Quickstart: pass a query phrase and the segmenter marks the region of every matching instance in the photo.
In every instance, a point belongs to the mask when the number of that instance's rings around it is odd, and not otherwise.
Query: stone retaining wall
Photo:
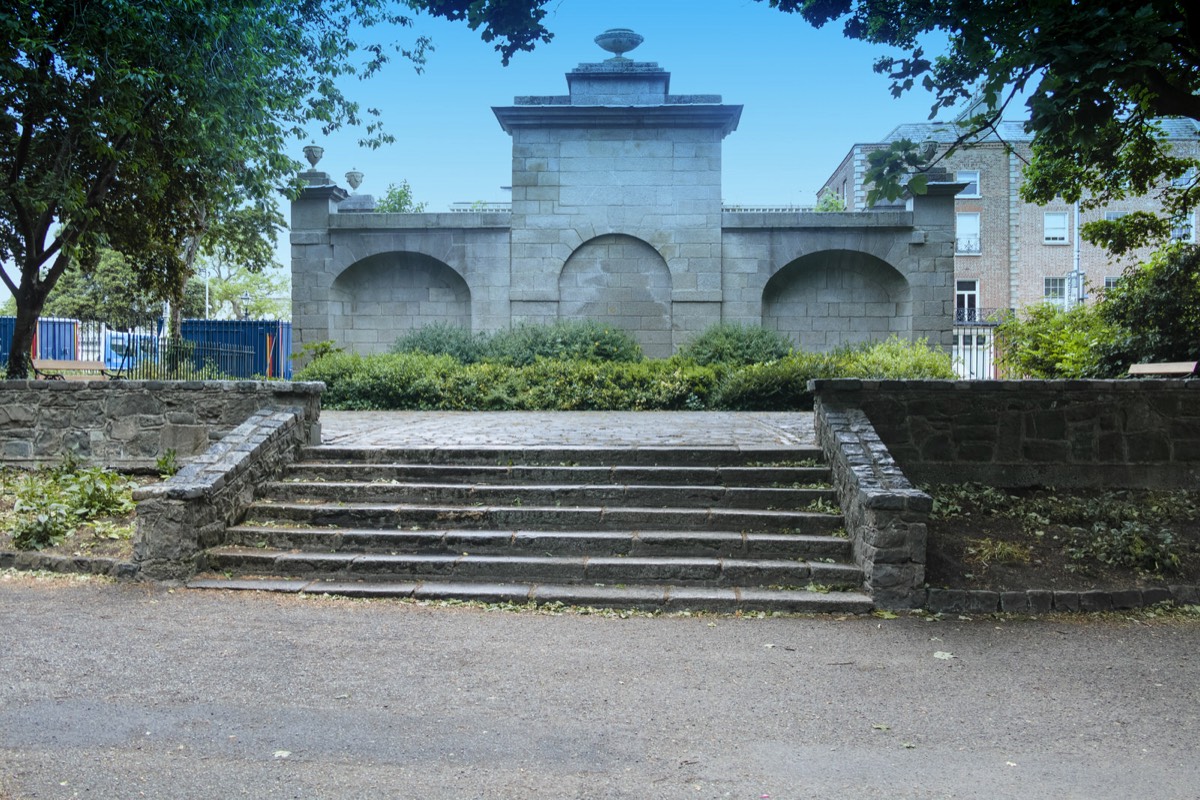
[[[956,381],[898,381],[820,380],[809,382],[818,406],[861,409],[890,453],[911,481],[928,483],[976,481],[999,487],[1047,485],[1063,487],[1190,488],[1200,487],[1200,380]]]
[[[198,571],[201,551],[219,543],[227,526],[235,524],[252,501],[257,486],[278,476],[310,440],[306,427],[306,410],[297,408],[264,409],[255,413],[165,483],[136,489],[133,497],[137,503],[137,524],[134,542],[134,560],[142,576],[154,579],[185,579]]]
[[[830,466],[833,480],[843,511],[855,561],[864,571],[866,585],[878,608],[897,609],[918,607],[924,604],[924,572],[928,515],[932,507],[932,498],[912,486],[896,464],[865,415],[859,409],[840,407],[826,403],[816,406],[815,424],[818,441]]]
[[[126,471],[152,471],[158,458],[173,449],[182,462],[208,449],[211,443],[232,430],[257,411],[264,408],[298,408],[306,441],[318,442],[321,383],[228,381],[178,382],[122,381],[0,381],[0,462],[31,467],[56,463],[69,451],[83,460]]]

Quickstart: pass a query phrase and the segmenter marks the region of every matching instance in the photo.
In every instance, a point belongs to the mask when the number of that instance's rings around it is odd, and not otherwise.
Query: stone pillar
[[[936,178],[928,183],[926,194],[912,196],[913,222],[912,242],[909,249],[912,264],[916,267],[907,275],[912,291],[912,335],[913,340],[927,338],[930,344],[949,350],[952,344],[952,329],[954,317],[955,196],[966,185]]]
[[[345,190],[335,184],[330,174],[314,170],[301,173],[300,177],[306,186],[292,203],[290,222],[293,350],[299,352],[304,345],[330,339],[329,319],[332,281],[333,250],[330,235],[330,215],[337,213],[337,205],[348,196]]]

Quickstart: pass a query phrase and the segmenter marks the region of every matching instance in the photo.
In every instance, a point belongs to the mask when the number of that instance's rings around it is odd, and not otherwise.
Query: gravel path
[[[1200,783],[1200,623],[1150,624],[1067,617],[1040,621],[715,617],[627,619],[571,614],[552,616],[406,604],[191,591],[59,579],[52,581],[0,575],[0,798],[54,798],[475,798],[773,798],[1193,798]]]

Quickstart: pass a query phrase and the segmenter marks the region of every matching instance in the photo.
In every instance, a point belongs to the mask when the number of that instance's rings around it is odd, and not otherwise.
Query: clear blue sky
[[[444,210],[451,202],[508,199],[499,187],[511,183],[511,140],[495,120],[490,107],[511,104],[515,95],[567,94],[564,74],[582,62],[599,62],[610,55],[594,44],[593,37],[609,27],[630,27],[646,38],[630,58],[655,62],[671,73],[672,94],[721,94],[724,102],[745,106],[739,128],[724,141],[723,200],[743,204],[808,204],[853,143],[877,140],[899,123],[926,120],[932,98],[920,90],[893,100],[885,78],[872,72],[872,62],[883,50],[845,39],[836,23],[818,31],[798,17],[750,0],[559,0],[550,4],[546,24],[556,38],[530,53],[518,53],[507,68],[500,65],[499,55],[464,24],[419,17],[414,29],[401,35],[429,34],[436,44],[423,74],[417,75],[408,63],[393,61],[383,75],[351,87],[367,106],[378,106],[397,143],[373,152],[358,148],[352,131],[313,139],[327,149],[320,167],[339,179],[353,166],[367,174],[360,192],[381,196],[389,183],[408,179],[417,200],[428,202],[430,211]]]

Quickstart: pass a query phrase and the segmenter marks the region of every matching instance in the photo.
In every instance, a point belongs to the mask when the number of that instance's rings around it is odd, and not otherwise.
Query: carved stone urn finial
[[[314,170],[324,153],[323,148],[314,144],[304,146],[303,151],[304,155]]]
[[[614,54],[610,61],[627,61],[623,54],[633,50],[644,41],[644,37],[627,28],[615,28],[607,30],[593,39],[601,48]]]
[[[364,176],[362,172],[352,168],[352,170],[346,173],[345,177],[352,190],[356,191],[362,183]]]

